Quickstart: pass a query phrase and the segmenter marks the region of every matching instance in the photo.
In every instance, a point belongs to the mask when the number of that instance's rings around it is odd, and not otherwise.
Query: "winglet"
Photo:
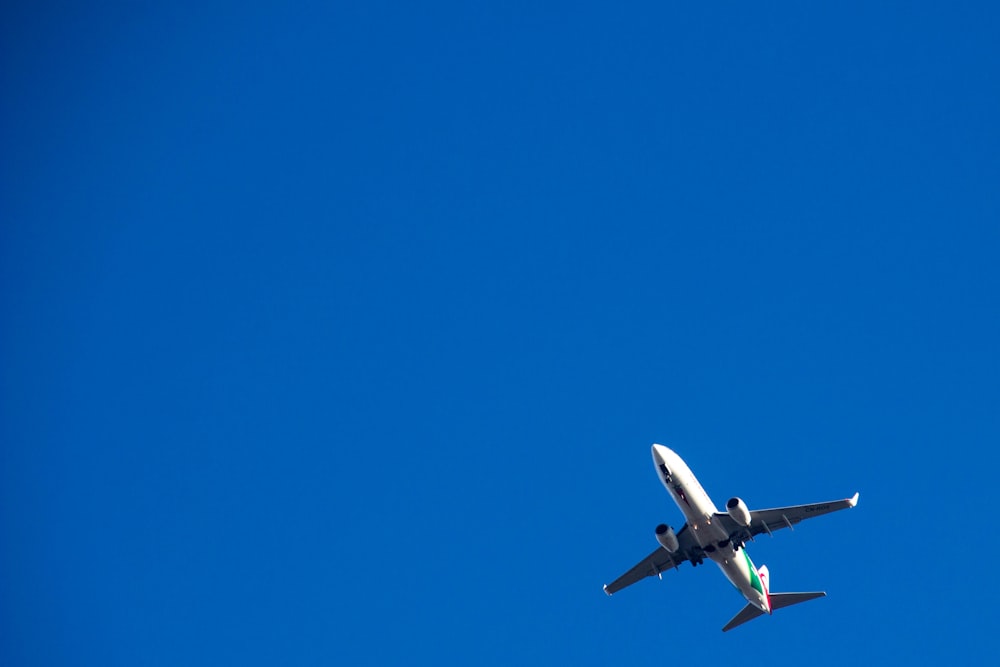
[[[853,508],[857,505],[859,497],[859,492],[856,492],[852,498],[848,499],[848,501],[849,507]]]
[[[612,593],[608,591],[608,586],[605,584],[603,587],[604,592],[610,597],[611,595],[612,597]]]

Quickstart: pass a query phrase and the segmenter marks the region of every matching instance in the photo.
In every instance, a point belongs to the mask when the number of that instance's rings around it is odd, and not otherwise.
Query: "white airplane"
[[[787,527],[809,518],[856,506],[860,494],[856,493],[852,498],[821,503],[750,511],[742,499],[734,497],[727,500],[725,513],[719,511],[683,460],[673,451],[661,444],[652,444],[652,455],[658,476],[686,518],[686,524],[676,533],[667,525],[661,524],[654,531],[660,547],[603,589],[609,596],[646,577],[656,575],[662,579],[662,571],[689,561],[695,566],[702,563],[706,556],[717,564],[727,578],[749,603],[722,628],[723,632],[778,609],[824,596],[826,592],[786,593],[770,593],[767,567],[756,569],[743,546],[745,541],[759,534]]]

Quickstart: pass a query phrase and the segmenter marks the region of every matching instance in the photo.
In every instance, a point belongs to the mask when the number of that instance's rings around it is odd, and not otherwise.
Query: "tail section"
[[[724,632],[757,618],[767,613],[772,613],[776,610],[821,597],[825,596],[826,592],[776,593],[770,593],[770,585],[769,572],[766,566],[762,566],[758,569],[757,574],[762,584],[770,612],[765,611],[753,604],[748,604],[722,628]]]
[[[769,595],[770,606],[772,611],[821,597],[825,596],[826,592],[805,592],[801,593],[773,593]],[[761,616],[766,613],[751,603],[747,605],[722,628],[723,633]]]
[[[768,569],[766,565],[762,565],[758,570],[758,576],[762,583],[763,588],[766,596],[768,595],[770,590],[770,584],[769,573]]]
[[[726,632],[749,621],[761,616],[765,613],[753,604],[748,604],[723,627],[722,631]]]
[[[772,611],[797,604],[807,601],[825,596],[826,592],[804,592],[802,593],[776,593],[770,594],[771,607]]]

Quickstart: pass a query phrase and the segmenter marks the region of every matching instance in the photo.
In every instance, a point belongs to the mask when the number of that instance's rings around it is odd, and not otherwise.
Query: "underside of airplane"
[[[790,528],[807,519],[856,506],[859,494],[840,500],[751,511],[740,497],[729,498],[724,512],[718,510],[691,471],[678,455],[664,445],[654,444],[652,450],[654,465],[661,480],[686,518],[686,522],[676,533],[669,525],[661,524],[655,531],[658,548],[603,589],[609,596],[649,576],[657,576],[686,562],[696,566],[703,563],[706,558],[713,561],[747,600],[747,605],[722,628],[724,632],[775,610],[824,596],[826,592],[771,593],[767,566],[755,567],[744,547],[745,542],[763,533],[770,535],[783,528]]]

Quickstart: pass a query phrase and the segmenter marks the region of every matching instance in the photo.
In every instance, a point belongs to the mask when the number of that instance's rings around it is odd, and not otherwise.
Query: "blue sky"
[[[13,665],[344,664],[689,664],[717,658],[772,665],[988,661],[998,588],[989,562],[1000,545],[992,528],[999,415],[1000,21],[992,3],[769,4],[425,3],[296,4],[210,3],[104,6],[8,2],[0,20],[0,589],[0,663]],[[775,590],[827,590],[829,597],[720,634],[743,601],[715,569],[688,567],[606,598],[600,588],[654,548],[653,527],[681,518],[651,469],[650,442],[665,442],[684,457],[718,504],[738,494],[753,508],[861,495],[860,506],[750,545],[756,564],[768,564]]]

